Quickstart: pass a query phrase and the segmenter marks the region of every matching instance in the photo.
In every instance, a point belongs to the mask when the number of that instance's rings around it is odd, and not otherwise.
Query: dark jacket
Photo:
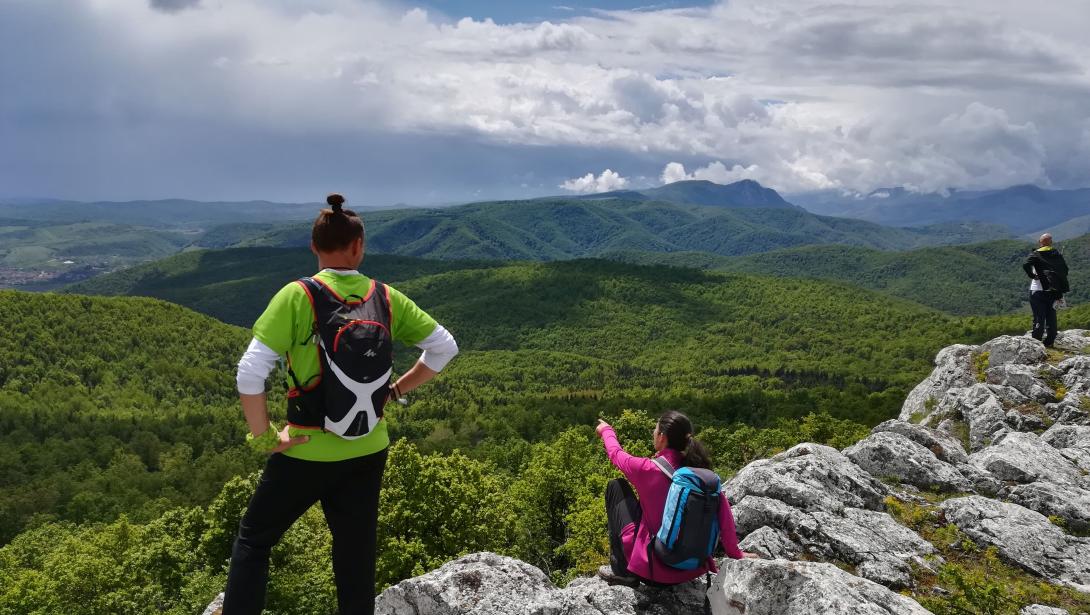
[[[1068,275],[1068,267],[1062,255],[1059,251],[1049,246],[1044,246],[1030,253],[1023,265],[1024,270],[1029,277],[1039,277],[1043,289],[1058,295],[1069,292]]]

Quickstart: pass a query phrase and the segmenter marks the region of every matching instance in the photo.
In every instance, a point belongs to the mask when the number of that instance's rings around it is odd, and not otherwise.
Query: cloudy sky
[[[341,189],[357,204],[432,203],[648,186],[692,177],[724,182],[748,177],[788,193],[819,189],[862,191],[899,184],[918,190],[1002,187],[1023,182],[1058,188],[1090,185],[1090,0],[891,0],[747,0],[709,2],[388,0],[0,0],[0,197],[37,196],[89,199],[161,198],[311,200]]]

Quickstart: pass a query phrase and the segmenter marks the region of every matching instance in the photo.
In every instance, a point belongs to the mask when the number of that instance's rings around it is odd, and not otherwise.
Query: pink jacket
[[[624,451],[618,441],[614,431],[611,427],[603,430],[601,435],[608,458],[624,475],[633,486],[639,498],[642,510],[642,517],[639,524],[630,524],[622,530],[621,539],[629,571],[643,578],[666,584],[682,583],[701,576],[707,572],[718,572],[714,560],[710,557],[706,565],[693,570],[678,570],[656,560],[651,567],[648,562],[648,546],[660,527],[667,494],[670,487],[670,480],[649,458],[635,457]],[[721,495],[719,518],[722,545],[727,556],[733,559],[740,559],[744,556],[739,548],[734,520],[730,504],[725,495]],[[655,456],[663,456],[675,469],[683,466],[681,452],[667,448]]]

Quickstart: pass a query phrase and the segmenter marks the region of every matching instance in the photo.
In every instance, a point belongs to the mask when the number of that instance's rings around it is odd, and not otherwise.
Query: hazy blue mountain
[[[833,191],[795,195],[791,199],[813,213],[857,218],[891,226],[916,226],[960,222],[985,222],[1002,225],[1013,233],[1021,235],[1052,227],[1065,236],[1074,236],[1061,228],[1070,220],[1090,214],[1090,189],[1060,190],[1048,190],[1032,185],[1019,185],[999,190],[981,191],[953,191],[948,194],[930,193],[916,193],[900,188],[892,188],[876,190],[867,195],[846,195]]]

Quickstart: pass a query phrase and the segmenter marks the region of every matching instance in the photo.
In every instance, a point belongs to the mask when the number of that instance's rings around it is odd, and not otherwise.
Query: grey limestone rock
[[[834,613],[841,615],[925,615],[930,613],[917,603],[878,584],[848,573],[831,564],[777,560],[736,560],[724,563],[709,593],[713,615],[828,615]]]
[[[1090,426],[1056,423],[1041,435],[1041,440],[1058,449],[1063,456],[1077,466],[1082,473],[1090,473]]]
[[[1084,592],[1090,592],[1090,539],[1071,536],[1051,523],[1045,516],[1016,504],[1003,502],[978,496],[969,496],[945,501],[939,506],[946,518],[977,543],[995,546],[1005,560],[1053,582],[1067,585]]]
[[[765,559],[794,559],[803,551],[802,547],[781,531],[768,526],[761,526],[747,535],[739,544],[741,550],[758,554]]]
[[[989,446],[970,455],[970,464],[977,468],[986,471],[1000,480],[1021,483],[1030,483],[1040,480],[1063,484],[1075,484],[1080,482],[1081,474],[1077,468],[1056,449],[1046,443],[1035,433],[1011,432],[1004,435]]]
[[[621,586],[611,586],[597,577],[582,577],[574,580],[565,588],[541,594],[528,605],[525,612],[529,615],[686,615],[702,612],[707,590],[704,581],[698,580],[676,586],[660,588],[644,586],[636,588]]]
[[[1045,362],[1046,356],[1044,345],[1039,341],[1027,336],[1013,336],[1005,335],[993,339],[981,345],[979,351],[988,353],[988,366],[993,367],[1010,364],[1019,364],[1027,365]]]
[[[1067,389],[1072,389],[1090,382],[1090,356],[1083,355],[1079,355],[1062,360],[1056,367],[1062,373],[1061,380]],[[1090,338],[1086,338],[1089,343]]]
[[[474,553],[450,562],[431,572],[399,583],[387,589],[376,599],[376,612],[391,615],[684,615],[702,610],[706,593],[704,583],[699,580],[665,588],[611,586],[596,577],[578,578],[563,589],[556,588],[542,571],[533,566],[515,559],[490,553]]]
[[[948,492],[967,492],[972,490],[971,482],[951,465],[937,458],[932,451],[902,434],[891,432],[876,432],[842,451],[851,460],[873,476],[882,477],[895,477],[902,482],[922,488]]]
[[[1069,615],[1068,611],[1063,609],[1036,604],[1024,607],[1019,611],[1019,615]]]
[[[979,450],[985,446],[1001,432],[1007,428],[1006,420],[1007,408],[1029,401],[1012,387],[979,383],[964,389],[953,389],[942,399],[935,415],[948,417],[959,420],[967,426],[970,450]]]
[[[970,386],[977,381],[971,365],[971,355],[976,347],[968,345],[954,345],[945,348],[938,353],[935,359],[935,368],[928,377],[912,389],[903,405],[898,419],[910,422],[914,417],[923,417],[931,412],[931,408],[952,388]]]
[[[887,432],[896,433],[906,437],[930,450],[937,458],[948,463],[956,465],[967,463],[968,459],[966,451],[958,440],[947,433],[921,425],[914,424],[897,419],[892,419],[878,425],[872,429],[872,433]]]
[[[1041,434],[1041,440],[1046,443],[1058,449],[1073,448],[1077,448],[1090,451],[1090,426],[1059,424],[1055,424],[1046,431]]]
[[[515,559],[485,552],[466,555],[424,575],[405,580],[387,589],[376,600],[376,611],[390,615],[434,615],[527,613],[526,607],[540,594],[556,589],[549,579],[540,569]]]
[[[834,560],[857,566],[860,575],[888,586],[898,588],[911,586],[911,562],[928,568],[925,557],[935,552],[932,545],[907,528],[896,523],[891,516],[883,512],[847,507],[837,511],[819,510],[809,511],[787,505],[781,501],[761,496],[749,496],[734,507],[739,534],[760,533],[750,544],[762,545],[769,541],[776,548],[782,539],[772,539],[768,533],[778,531],[783,537],[809,554],[827,560]],[[748,534],[743,543],[751,540]]]
[[[1075,485],[1063,485],[1046,481],[1037,481],[1028,484],[1011,486],[1000,492],[999,496],[1047,516],[1059,517],[1065,521],[1066,526],[1073,530],[1084,531],[1090,527],[1090,490]]]
[[[1090,331],[1079,329],[1069,329],[1067,330],[1061,330],[1057,335],[1054,345],[1058,348],[1065,350],[1076,352],[1084,351],[1090,347]]]
[[[804,443],[765,460],[755,461],[746,466],[725,485],[725,491],[731,502],[738,504],[748,497],[757,496],[772,498],[804,510],[825,510],[838,512],[847,507],[865,508],[879,510],[883,508],[883,499],[889,492],[888,487],[858,467],[837,450],[827,446]]]
[[[1012,387],[1028,399],[1041,403],[1045,403],[1055,401],[1055,391],[1040,377],[1041,367],[1014,363],[1009,363],[990,368],[986,372],[986,382],[989,384]]]
[[[219,593],[216,597],[206,608],[202,615],[222,615],[222,610],[224,597],[224,593]]]

